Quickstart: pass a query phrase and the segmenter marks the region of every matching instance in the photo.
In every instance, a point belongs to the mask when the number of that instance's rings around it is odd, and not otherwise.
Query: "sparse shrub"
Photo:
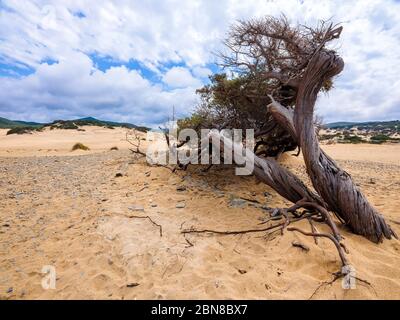
[[[118,147],[115,146],[110,148],[111,152],[113,150],[119,150]]]
[[[16,127],[7,131],[7,135],[14,134],[23,134],[32,133],[32,131],[41,131],[42,128],[28,127]]]
[[[369,143],[372,144],[381,144],[385,141],[379,140],[370,140]]]
[[[391,139],[389,136],[382,134],[378,134],[376,135],[375,135],[370,138],[372,141],[376,141],[385,142],[388,140],[392,140]]]
[[[135,127],[135,130],[142,132],[146,132],[145,133],[150,130],[149,128],[141,126],[137,126],[139,127]]]
[[[72,151],[79,150],[77,149],[82,150],[86,151],[91,149],[90,148],[81,143],[77,143],[72,147]]]
[[[372,136],[370,139],[370,143],[377,144],[379,144],[387,142],[396,142],[400,141],[400,139],[398,138],[393,138],[387,135],[383,134],[379,134]]]
[[[319,138],[321,141],[328,140],[332,139],[339,136],[340,134],[341,133],[337,133],[333,134],[323,134],[319,136]]]
[[[50,130],[57,129],[68,129],[75,130],[80,128],[74,123],[75,122],[70,121],[57,120],[50,124]]]
[[[82,126],[97,126],[106,128],[111,129],[115,129],[116,127],[131,128],[135,128],[135,129],[146,133],[149,129],[145,127],[137,127],[131,124],[125,123],[121,123],[105,121],[101,121],[93,118],[82,118],[84,119],[66,120],[56,120],[52,122],[45,125],[46,127],[50,127],[50,130],[57,129],[74,129],[79,130],[78,128]]]
[[[79,129],[79,127],[73,123],[71,122],[67,122],[63,124],[58,128],[63,129],[70,129],[74,130],[75,129]]]
[[[346,143],[355,143],[353,144],[361,143],[365,142],[361,137],[353,135],[344,135],[343,140],[339,142]]]

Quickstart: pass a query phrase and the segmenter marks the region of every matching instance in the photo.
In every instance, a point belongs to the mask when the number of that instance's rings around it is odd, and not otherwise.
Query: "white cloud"
[[[203,67],[199,66],[195,66],[192,70],[193,73],[196,77],[201,78],[206,78],[213,73],[212,72],[210,69]]]
[[[72,53],[66,59],[51,65],[41,64],[35,73],[21,79],[8,78],[0,83],[0,94],[2,98],[0,102],[0,109],[3,115],[13,119],[21,119],[41,121],[48,121],[54,119],[73,118],[94,115],[102,119],[125,121],[152,126],[164,122],[171,111],[172,105],[175,105],[177,113],[181,115],[188,111],[189,107],[195,105],[196,99],[193,89],[184,88],[164,91],[160,85],[153,84],[141,76],[137,70],[128,70],[125,66],[111,68],[104,72],[94,68],[90,59],[82,53]]]
[[[188,69],[183,67],[174,67],[170,69],[169,69],[163,77],[163,82],[167,84],[169,86],[173,88],[195,87],[200,87],[202,83],[198,79],[194,78]]]
[[[294,22],[314,24],[319,19],[331,18],[335,22],[342,22],[344,27],[341,39],[336,46],[346,63],[345,69],[336,82],[336,88],[326,97],[322,96],[318,103],[318,110],[328,121],[341,120],[356,120],[400,118],[400,96],[398,75],[400,71],[400,2],[386,0],[340,1],[259,0],[183,1],[174,0],[156,1],[123,0],[115,1],[97,0],[95,7],[91,1],[73,0],[67,2],[43,0],[2,0],[0,4],[0,64],[22,68],[33,68],[34,73],[26,77],[15,77],[16,70],[9,70],[10,77],[2,77],[0,83],[0,116],[29,119],[53,119],[57,117],[70,117],[83,114],[146,123],[156,123],[156,119],[162,119],[173,104],[183,113],[192,108],[195,100],[194,89],[204,83],[210,71],[205,67],[216,60],[212,54],[221,48],[220,44],[229,26],[237,19],[284,13]],[[146,78],[141,72],[121,67],[115,67],[103,72],[95,68],[90,58],[92,54],[109,57],[115,61],[123,62],[136,61],[155,72],[157,79]],[[51,60],[60,62],[50,65],[45,62]],[[160,80],[165,82],[169,87],[161,86]]]

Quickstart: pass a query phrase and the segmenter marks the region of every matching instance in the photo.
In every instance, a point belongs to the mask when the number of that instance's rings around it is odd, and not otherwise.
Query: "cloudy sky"
[[[344,31],[336,46],[346,63],[345,68],[329,95],[320,97],[317,111],[328,122],[341,120],[354,121],[400,119],[400,2],[388,0],[337,1],[287,0],[190,0],[186,1],[176,0],[85,1],[81,0],[48,1],[0,0],[0,117],[22,120],[43,121],[91,116],[106,120],[124,121],[151,126],[164,122],[174,105],[178,116],[188,115],[196,103],[195,89],[208,82],[208,75],[218,71],[212,52],[219,50],[226,31],[235,20],[284,13],[294,22],[314,24],[321,18],[343,23]]]

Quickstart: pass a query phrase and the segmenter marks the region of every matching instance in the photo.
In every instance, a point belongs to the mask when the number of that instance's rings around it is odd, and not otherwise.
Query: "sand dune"
[[[313,239],[289,232],[267,236],[263,233],[225,236],[182,234],[181,230],[193,227],[221,230],[239,230],[258,227],[268,214],[260,206],[281,207],[289,204],[271,189],[262,184],[256,184],[254,178],[235,176],[231,167],[214,167],[206,175],[192,165],[187,172],[180,171],[174,174],[162,167],[150,167],[144,161],[134,159],[125,140],[124,129],[108,129],[89,127],[84,132],[57,130],[18,136],[6,136],[2,129],[0,136],[0,299],[293,299],[400,299],[400,244],[398,240],[386,241],[378,245],[351,233],[344,227],[339,227],[350,252],[348,256],[359,277],[367,282],[356,282],[356,289],[344,290],[340,281],[324,285],[340,267],[340,262],[333,244],[322,238],[317,246]],[[323,148],[350,173],[371,201],[390,222],[396,232],[400,235],[400,145],[330,145]],[[44,290],[41,285],[43,275],[41,271],[44,265],[55,266],[57,274],[56,289]],[[285,155],[281,161],[305,179],[305,170],[301,159]],[[81,142],[90,147],[91,151],[69,151],[75,142]],[[293,246],[292,241],[297,241],[311,248],[308,252]],[[304,221],[297,225],[303,229],[310,229],[309,223]],[[231,201],[246,198],[254,201]],[[321,230],[325,230],[325,225],[316,225]],[[108,150],[117,145],[118,151]]]
[[[55,155],[59,156],[66,155],[71,155],[71,148],[75,143],[80,142],[90,147],[90,152],[76,151],[72,155],[94,153],[108,150],[115,146],[119,148],[126,149],[130,146],[126,142],[126,138],[125,134],[127,129],[121,128],[110,129],[96,126],[81,126],[84,131],[68,130],[51,130],[47,128],[42,132],[34,132],[30,134],[19,135],[15,134],[10,135],[6,135],[8,129],[0,129],[0,156],[10,156],[14,157],[27,156],[46,156]]]

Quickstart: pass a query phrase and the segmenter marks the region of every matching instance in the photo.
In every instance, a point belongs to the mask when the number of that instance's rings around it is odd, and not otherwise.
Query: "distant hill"
[[[77,129],[76,127],[87,125],[100,126],[112,128],[116,127],[120,127],[131,128],[136,129],[140,131],[147,131],[150,129],[143,126],[139,126],[129,123],[122,122],[117,122],[101,120],[91,117],[82,118],[71,120],[56,120],[51,123],[44,125],[52,128]]]
[[[0,117],[0,128],[10,128],[8,129],[19,127],[39,127],[43,125],[44,124],[33,122],[29,122],[21,121],[11,120],[4,118]]]
[[[44,127],[49,127],[52,129],[60,128],[58,129],[77,129],[81,126],[88,125],[106,127],[112,128],[117,127],[133,128],[142,131],[147,131],[150,129],[143,126],[139,126],[129,123],[122,122],[124,123],[117,122],[100,120],[92,117],[87,117],[78,119],[70,120],[56,120],[50,123],[42,123],[21,121],[15,120],[11,120],[4,118],[0,118],[0,128],[14,129],[17,128],[25,128],[26,130],[33,129],[38,129]]]
[[[357,127],[358,129],[371,130],[380,130],[387,129],[400,131],[400,122],[399,120],[396,120],[392,121],[380,121],[358,122],[339,122],[329,123],[324,126],[331,129],[348,129]]]
[[[376,144],[385,143],[400,143],[400,120],[395,120],[393,121],[381,121],[359,122],[340,122],[330,123],[325,125],[325,130],[322,130],[319,136],[320,141],[324,141],[324,143],[331,143],[335,142],[342,143],[372,143]]]
[[[324,125],[325,127],[330,128],[339,128],[351,126],[355,125],[359,122],[332,122],[334,123],[329,123]]]

